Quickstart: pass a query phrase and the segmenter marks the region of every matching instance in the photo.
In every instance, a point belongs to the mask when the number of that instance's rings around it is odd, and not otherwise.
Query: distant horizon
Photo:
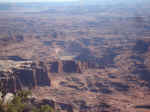
[[[81,1],[79,0],[0,0],[0,3],[29,3],[42,2],[70,2]]]

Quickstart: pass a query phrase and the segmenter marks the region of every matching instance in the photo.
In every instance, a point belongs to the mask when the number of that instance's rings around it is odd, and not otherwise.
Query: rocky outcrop
[[[42,61],[34,62],[30,61],[8,60],[0,60],[0,79],[1,83],[4,83],[5,88],[8,88],[8,91],[13,92],[19,89],[32,88],[34,88],[40,86],[48,86],[52,85],[50,84],[51,82],[49,76],[54,73],[81,73],[86,69],[90,68],[91,66],[91,64],[86,62],[81,62],[73,60],[57,60],[41,62]]]
[[[50,80],[48,76],[48,72],[46,71],[45,67],[41,65],[37,65],[37,64],[31,61],[20,61],[4,60],[0,60],[0,77],[1,83],[3,83],[6,89],[7,88],[9,89],[7,90],[13,92],[19,89],[29,88],[33,88],[39,86],[50,86]]]
[[[25,61],[7,60],[0,60],[0,77],[1,83],[4,83],[5,88],[8,88],[8,91],[12,92],[17,90],[20,89],[28,88],[32,88],[40,86],[50,86],[50,80],[49,75],[51,75],[51,73],[80,73],[84,70],[88,68],[88,63],[80,62],[78,62],[74,60],[59,60],[44,62],[39,62]]]
[[[56,60],[54,61],[48,61],[50,62],[46,63],[47,69],[49,73],[81,73],[87,69],[92,68],[97,68],[97,63],[96,63],[89,61],[90,62],[86,61],[82,61],[70,60]]]
[[[73,60],[60,60],[56,61],[52,61],[47,63],[47,66],[49,67],[47,67],[50,73],[81,73],[82,72],[82,68],[80,63]]]

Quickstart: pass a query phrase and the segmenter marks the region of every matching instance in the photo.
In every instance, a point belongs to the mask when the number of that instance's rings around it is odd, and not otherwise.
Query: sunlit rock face
[[[14,94],[10,93],[7,93],[4,97],[3,101],[4,99],[3,104],[7,104],[11,103],[11,102],[14,98]]]
[[[0,92],[0,101],[2,101],[2,92]]]

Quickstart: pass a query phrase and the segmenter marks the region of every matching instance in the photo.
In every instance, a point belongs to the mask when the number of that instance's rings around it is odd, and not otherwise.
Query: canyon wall
[[[9,89],[7,90],[13,92],[17,90],[22,89],[29,88],[27,89],[33,88],[39,86],[50,86],[50,80],[48,76],[48,72],[46,70],[44,66],[37,66],[36,63],[29,61],[19,61],[5,60],[1,60],[0,63],[0,76],[1,84],[4,84],[4,87]]]
[[[15,91],[21,89],[29,89],[37,87],[46,86],[51,86],[51,80],[49,76],[55,73],[63,73],[61,74],[68,73],[81,73],[86,69],[88,68],[88,64],[86,63],[80,62],[73,60],[57,60],[41,62],[42,61],[35,62],[29,61],[25,61],[7,60],[0,60],[0,77],[1,83],[3,83],[6,89],[7,87],[8,89],[8,91]]]

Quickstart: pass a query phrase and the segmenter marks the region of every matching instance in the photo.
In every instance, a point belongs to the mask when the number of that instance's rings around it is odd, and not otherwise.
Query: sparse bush
[[[51,106],[47,105],[41,105],[39,108],[35,106],[34,105],[29,103],[28,100],[29,100],[28,96],[32,94],[31,93],[30,91],[18,91],[15,95],[13,99],[10,103],[6,104],[3,103],[3,100],[0,100],[0,112],[54,112],[54,110]]]
[[[53,108],[48,105],[42,105],[40,111],[41,112],[54,112]]]

